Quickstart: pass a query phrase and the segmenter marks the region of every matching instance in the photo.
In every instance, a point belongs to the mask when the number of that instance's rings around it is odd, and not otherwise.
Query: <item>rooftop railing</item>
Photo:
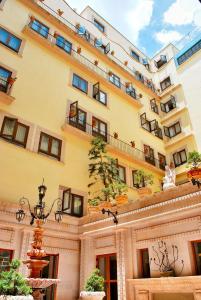
[[[73,118],[67,117],[67,123],[72,126],[92,136],[99,136],[103,138],[108,144],[109,145],[128,155],[134,159],[135,160],[140,160],[148,163],[162,170],[166,169],[165,168],[165,163],[164,163],[153,157],[151,157],[147,155],[142,151],[119,139],[111,135],[105,131],[103,132],[99,131],[99,132],[95,130],[94,126],[85,122],[82,119],[78,120],[78,118]]]
[[[145,76],[143,75],[134,68],[131,68],[115,56],[108,52],[106,54],[111,60],[115,62],[119,65],[125,70],[129,73],[137,80],[144,84],[147,88],[151,89],[153,92],[157,94],[158,92],[154,85],[152,81]],[[47,5],[44,2],[35,0],[36,3],[42,8],[47,11],[53,16],[58,19],[69,28],[73,31],[78,34],[78,28],[70,22]],[[102,52],[103,52],[103,48],[99,48],[95,47],[97,38],[95,36],[88,32],[88,34],[87,39],[85,35],[80,36],[86,40],[88,42],[94,47]]]
[[[59,42],[59,46],[57,45],[56,40],[57,38],[53,35],[48,32],[42,32],[41,27],[41,26],[37,24],[36,24],[32,19],[28,25],[31,29],[39,34],[45,39],[46,39],[57,46],[61,49],[62,48],[66,53],[68,55],[70,55],[82,64],[86,66],[87,68],[96,73],[115,86],[120,89],[126,94],[133,98],[133,99],[138,100],[142,97],[142,95],[136,93],[134,88],[132,87],[127,86],[120,82],[118,86],[111,80],[111,75],[109,71],[107,74],[107,72],[98,66],[80,53],[79,54],[79,49],[75,49],[73,45],[70,50],[71,51],[65,51],[66,50],[65,49],[61,47],[62,42],[60,40]],[[63,46],[66,46],[65,42],[63,42]],[[34,23],[34,30],[32,27]],[[37,30],[38,27],[38,32]]]

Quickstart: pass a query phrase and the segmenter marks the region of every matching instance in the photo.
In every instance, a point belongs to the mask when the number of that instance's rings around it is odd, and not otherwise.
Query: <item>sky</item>
[[[76,8],[79,14],[87,5],[89,5],[124,35],[143,52],[151,57],[164,46],[171,42],[175,43],[183,38],[187,34],[193,30],[201,29],[201,2],[198,0],[65,0],[72,8]]]

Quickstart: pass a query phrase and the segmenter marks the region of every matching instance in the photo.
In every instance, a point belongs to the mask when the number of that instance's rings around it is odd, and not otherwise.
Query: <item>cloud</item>
[[[163,19],[164,22],[168,24],[175,25],[181,25],[192,24],[196,26],[201,26],[201,5],[198,0],[176,0],[168,9],[164,14]]]
[[[154,0],[135,0],[135,7],[127,13],[126,14],[126,20],[128,24],[132,34],[132,41],[137,44],[140,31],[150,24],[153,11]]]
[[[178,41],[182,38],[182,34],[177,31],[173,30],[166,30],[164,29],[159,32],[155,33],[155,38],[158,42],[164,46],[168,44],[173,42]]]

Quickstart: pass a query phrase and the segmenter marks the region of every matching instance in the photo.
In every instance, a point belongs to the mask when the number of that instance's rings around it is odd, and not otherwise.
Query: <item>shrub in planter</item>
[[[138,187],[139,185],[138,192],[140,196],[142,196],[147,195],[152,193],[151,189],[147,186],[152,185],[153,185],[153,175],[145,172],[143,169],[140,169],[135,172],[135,183]]]
[[[187,174],[188,178],[192,180],[199,179],[201,178],[201,167],[200,169],[201,161],[201,154],[199,152],[195,151],[191,152],[189,152],[188,157],[187,164],[188,162],[187,167],[191,169],[187,172]]]
[[[10,270],[8,271],[4,271],[0,273],[0,299],[4,300],[5,299],[17,299],[21,300],[24,299],[28,300],[32,300],[33,298],[30,294],[32,293],[32,289],[30,287],[27,283],[25,278],[19,273],[17,271],[20,265],[20,261],[18,260],[13,260],[10,265]]]
[[[102,277],[99,269],[95,269],[87,280],[85,287],[85,291],[82,291],[80,294],[80,299],[93,300],[102,300],[105,295],[104,288],[104,278]]]

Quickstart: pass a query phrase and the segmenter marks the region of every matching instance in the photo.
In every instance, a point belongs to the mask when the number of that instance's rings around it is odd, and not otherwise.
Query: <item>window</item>
[[[77,75],[75,74],[73,74],[73,81],[72,85],[83,92],[87,94],[88,90],[88,82]]]
[[[174,96],[171,96],[170,100],[169,100],[165,103],[160,103],[161,109],[161,111],[165,112],[166,113],[167,113],[174,109],[175,107],[176,109],[176,101]]]
[[[201,49],[201,40],[200,40],[183,54],[177,58],[177,61],[179,65],[180,65],[190,58],[190,57]]]
[[[100,86],[99,82],[94,85],[93,86],[93,98],[100,102],[101,103],[105,105],[107,105],[107,94],[104,92],[100,90]]]
[[[116,75],[112,73],[109,75],[109,81],[113,83],[113,84],[119,88],[121,87],[121,83],[120,78]]]
[[[0,249],[0,274],[3,271],[8,271],[9,269],[9,265],[12,260],[13,254],[13,250],[4,249]]]
[[[187,162],[187,158],[186,151],[185,149],[182,150],[177,152],[173,154],[173,156],[175,167],[177,167]]]
[[[181,133],[181,129],[180,122],[178,122],[169,127],[165,127],[164,125],[164,132],[165,136],[169,137],[170,138],[171,138]]]
[[[69,118],[69,124],[75,127],[80,129],[81,130],[86,131],[86,123],[87,113],[78,107],[78,102],[75,102],[70,105]]]
[[[82,37],[88,41],[90,41],[90,34],[86,29],[85,27],[79,24],[76,25],[77,31],[77,33]]]
[[[21,146],[26,147],[27,139],[28,137],[29,127],[21,123],[16,119],[8,117],[5,117],[2,125],[1,132],[1,137],[11,142]]]
[[[159,114],[158,106],[155,99],[151,99],[150,102],[151,110],[157,114]]]
[[[70,54],[71,54],[72,47],[72,43],[71,43],[61,36],[57,36],[56,41],[56,45],[60,48],[64,50],[66,52]]]
[[[141,127],[150,132],[155,131],[157,130],[158,126],[158,122],[155,120],[157,119],[155,119],[151,121],[147,120],[146,117],[146,113],[144,113],[140,115],[141,125]]]
[[[30,25],[32,29],[38,33],[45,38],[47,38],[49,33],[49,28],[37,20],[33,20]]]
[[[94,117],[92,117],[92,134],[93,136],[97,136],[102,137],[104,141],[107,141],[107,124],[104,122]]]
[[[194,252],[196,267],[196,275],[201,275],[201,241],[197,242],[194,242],[192,243]]]
[[[171,82],[170,77],[168,77],[161,82],[160,83],[161,89],[162,91],[169,87],[170,85],[171,87]]]
[[[159,60],[158,61],[154,61],[155,65],[158,69],[162,67],[166,62],[167,64],[167,59],[166,55],[161,55]]]
[[[75,194],[71,193],[71,189],[68,189],[63,191],[62,206],[62,212],[68,214],[72,216],[81,217],[83,216],[83,196],[82,196]]]
[[[2,67],[0,67],[0,91],[7,93],[8,91],[9,85],[9,81],[11,77],[12,73],[8,70]]]
[[[19,52],[19,51],[21,44],[22,40],[18,38],[12,34],[10,33],[6,30],[0,27],[0,43],[1,43],[11,49],[15,51],[15,52]]]
[[[59,160],[60,160],[61,153],[62,141],[43,132],[41,132],[40,136],[40,140],[39,145],[38,152],[43,153],[56,158]]]
[[[150,146],[146,145],[144,145],[144,149],[145,161],[153,165],[155,165],[154,151]]]
[[[138,61],[140,60],[140,58],[138,54],[133,50],[131,50],[131,56]]]
[[[159,167],[160,169],[165,170],[166,162],[166,157],[160,153],[158,153]]]
[[[135,88],[131,85],[130,85],[126,87],[126,93],[135,99],[138,98],[136,96],[136,92]]]
[[[97,265],[96,263],[97,268],[99,268],[101,273],[104,278],[104,281],[106,296],[104,299],[111,300],[118,300],[117,278],[117,261],[116,254],[104,254],[106,255],[101,255],[96,257]]]
[[[138,183],[138,180],[136,178],[136,174],[137,170],[133,170],[132,172],[133,186],[134,187],[139,189],[140,188],[145,187],[145,183],[144,178],[142,178],[140,183]]]
[[[99,22],[95,19],[94,20],[94,24],[101,32],[105,32],[105,27]]]
[[[120,180],[124,183],[126,183],[126,168],[120,165],[118,167],[119,172],[119,176]]]
[[[140,272],[141,278],[150,278],[150,269],[149,258],[149,254],[148,249],[140,249],[139,252],[139,256],[140,262],[139,260],[140,266]]]

